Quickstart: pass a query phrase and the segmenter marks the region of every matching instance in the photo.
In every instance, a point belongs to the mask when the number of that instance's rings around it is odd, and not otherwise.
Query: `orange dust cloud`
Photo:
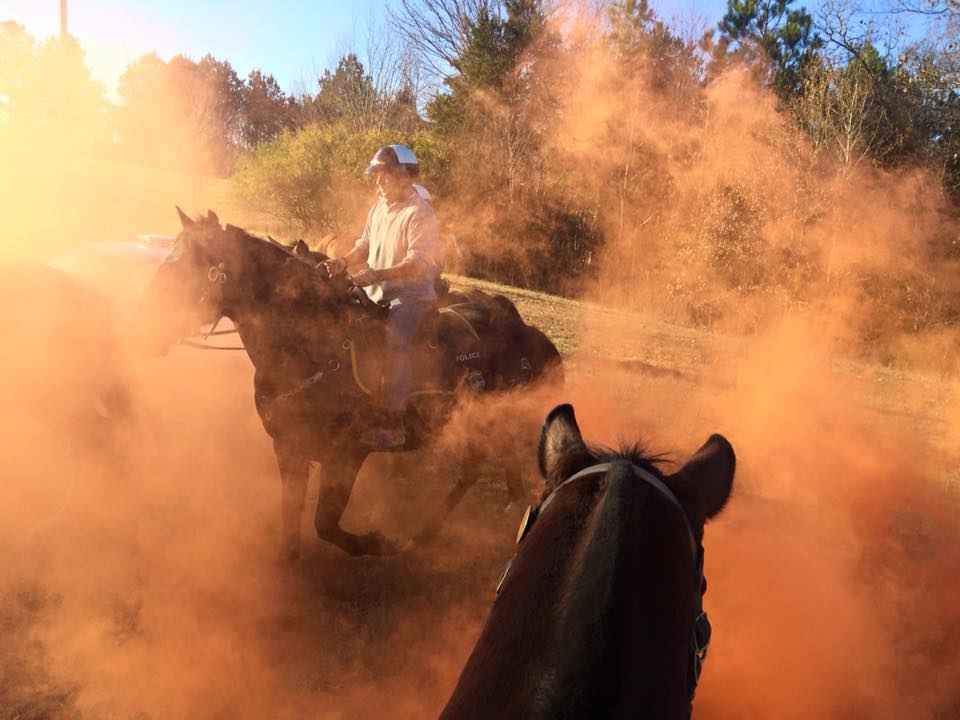
[[[699,89],[661,83],[664,64],[643,52],[626,68],[587,27],[581,57],[556,72],[563,84],[563,126],[551,138],[555,157],[566,158],[584,193],[606,200],[605,245],[577,327],[577,351],[568,360],[566,399],[575,403],[586,436],[608,443],[641,437],[652,451],[670,450],[679,460],[714,431],[728,436],[739,456],[735,492],[723,514],[706,529],[707,608],[716,631],[694,710],[699,718],[935,718],[952,716],[960,705],[960,653],[956,649],[960,516],[956,472],[956,331],[944,309],[960,289],[955,261],[940,251],[960,230],[936,178],[919,170],[880,171],[866,164],[842,165],[797,132],[774,96],[736,67]]]
[[[707,595],[714,636],[695,706],[696,718],[939,718],[955,716],[960,705],[958,622],[957,398],[950,327],[915,335],[908,331],[934,299],[904,295],[887,305],[883,290],[913,276],[949,281],[950,262],[934,264],[931,246],[954,230],[932,180],[920,172],[883,173],[864,167],[838,169],[789,128],[772,96],[736,69],[698,89],[656,86],[657,61],[643,57],[627,78],[585,30],[576,63],[557,70],[566,124],[550,139],[581,194],[604,200],[605,245],[583,305],[557,302],[536,321],[567,344],[566,386],[469,407],[447,432],[448,455],[374,458],[359,477],[343,524],[408,538],[457,480],[456,457],[464,435],[482,427],[495,448],[499,432],[522,438],[528,494],[541,490],[533,469],[536,423],[554,403],[573,401],[586,438],[608,444],[637,439],[680,460],[714,431],[727,435],[739,456],[734,496],[705,534]],[[434,545],[401,557],[351,558],[315,539],[305,519],[306,554],[297,568],[275,566],[280,484],[272,449],[253,408],[251,364],[242,356],[175,348],[165,359],[144,361],[127,354],[123,322],[95,293],[37,263],[81,243],[176,230],[175,202],[191,210],[213,206],[228,223],[249,224],[242,208],[224,209],[219,185],[195,166],[188,172],[153,169],[96,155],[64,134],[0,136],[2,220],[0,468],[0,715],[48,717],[281,718],[430,717],[443,706],[484,620],[521,511],[507,501],[497,462],[476,469],[481,476]],[[450,209],[479,223],[511,206],[506,198],[495,207]],[[323,480],[321,467],[311,480],[307,517]],[[876,358],[911,362],[907,368],[876,365]],[[535,302],[517,296],[527,321]]]

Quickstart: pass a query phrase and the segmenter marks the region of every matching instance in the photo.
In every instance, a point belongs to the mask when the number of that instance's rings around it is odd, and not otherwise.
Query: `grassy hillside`
[[[514,302],[526,322],[538,327],[548,335],[564,356],[567,367],[582,377],[604,377],[616,373],[617,381],[640,393],[652,379],[667,382],[678,395],[685,396],[700,392],[705,385],[728,390],[735,384],[729,369],[742,365],[755,348],[755,338],[731,336],[654,320],[637,313],[619,310],[598,304],[450,274],[453,286],[470,287],[507,296]],[[957,391],[953,378],[945,369],[943,374],[868,363],[845,357],[835,357],[827,361],[828,369],[841,384],[855,384],[864,407],[878,412],[892,422],[906,421],[923,431],[936,447],[952,442],[952,413]]]

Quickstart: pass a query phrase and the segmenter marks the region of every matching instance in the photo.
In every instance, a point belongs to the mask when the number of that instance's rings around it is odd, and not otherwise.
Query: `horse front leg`
[[[281,533],[279,553],[279,560],[283,563],[293,563],[299,559],[301,543],[300,530],[308,481],[309,459],[290,445],[275,441],[274,446],[281,478]]]
[[[343,530],[340,526],[340,521],[349,501],[358,473],[369,451],[358,443],[352,443],[346,446],[341,446],[328,453],[321,464],[320,487],[314,523],[317,534],[320,538],[337,546],[352,556],[395,554],[398,548],[379,532],[375,531],[360,535]]]
[[[412,539],[412,543],[416,545],[427,543],[434,539],[441,529],[446,520],[476,481],[486,454],[471,442],[465,450],[460,461],[457,481],[440,506],[429,519],[425,525]]]

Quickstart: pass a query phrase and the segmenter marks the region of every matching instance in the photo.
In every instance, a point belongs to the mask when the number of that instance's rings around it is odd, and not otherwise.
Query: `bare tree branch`
[[[395,30],[409,40],[414,51],[418,54],[427,70],[438,80],[448,77],[456,70],[458,60],[466,46],[473,21],[483,12],[499,17],[504,8],[503,0],[400,0],[398,10],[390,10],[390,20]]]

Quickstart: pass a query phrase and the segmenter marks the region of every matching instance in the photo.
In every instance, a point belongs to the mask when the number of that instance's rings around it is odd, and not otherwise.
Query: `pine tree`
[[[812,17],[803,7],[796,9],[790,7],[795,0],[728,0],[727,12],[719,24],[720,36],[719,55],[739,54],[749,62],[764,57],[770,62],[770,83],[780,98],[785,100],[799,93],[802,88],[804,69],[814,58],[822,45],[822,40],[814,29]]]

